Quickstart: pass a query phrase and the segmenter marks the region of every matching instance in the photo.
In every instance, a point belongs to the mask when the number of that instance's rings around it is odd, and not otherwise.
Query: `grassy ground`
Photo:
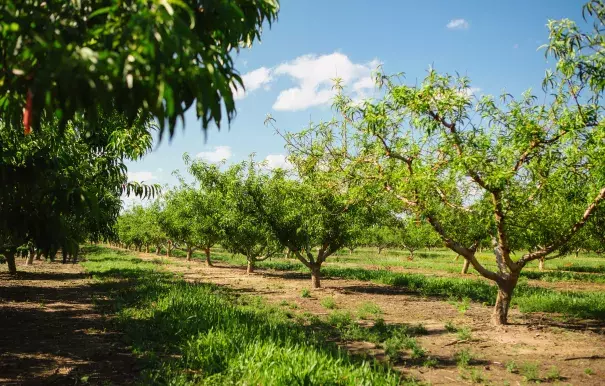
[[[407,261],[405,252],[393,251],[379,255],[372,255],[370,250],[361,250],[351,255],[347,253],[334,256],[329,259],[330,263],[322,268],[322,275],[326,277],[361,280],[402,287],[427,296],[440,296],[459,301],[467,299],[490,305],[494,305],[497,289],[491,282],[480,279],[477,274],[454,277],[433,276],[429,273],[451,272],[455,268],[458,273],[462,261],[453,262],[454,255],[444,250],[421,253],[417,253],[414,261]],[[542,280],[585,283],[605,283],[605,274],[600,273],[603,258],[595,255],[582,255],[577,258],[571,256],[547,262],[549,268],[554,270],[540,272],[531,268],[524,270],[513,297],[513,305],[523,312],[552,312],[584,318],[605,319],[605,292],[597,290],[593,291],[572,291],[539,287],[528,284],[528,279],[537,277]],[[309,272],[298,260],[278,258],[259,263],[259,267],[290,271]],[[213,258],[235,265],[245,265],[244,256],[232,255],[219,250],[214,252]],[[421,268],[428,273],[408,273],[393,271],[394,266],[409,268]],[[587,271],[592,270],[592,274],[564,271],[563,269],[573,268]],[[492,268],[488,260],[489,254],[481,254],[481,258],[484,263]],[[376,268],[368,269],[361,266],[363,262]],[[197,259],[203,255],[195,255]],[[175,251],[178,256],[180,251]]]
[[[420,358],[423,351],[415,342],[414,335],[423,332],[407,326],[392,327],[378,322],[370,327],[361,327],[345,315],[336,314],[328,320],[297,318],[277,307],[267,305],[258,297],[240,296],[212,284],[191,284],[162,269],[161,261],[145,262],[127,253],[94,247],[86,247],[86,262],[82,264],[98,283],[99,289],[108,296],[95,301],[97,306],[116,314],[117,329],[123,332],[132,348],[144,360],[143,383],[172,384],[260,384],[264,385],[307,384],[393,385],[409,382],[384,364],[350,356],[331,341],[343,336],[352,339],[371,340],[389,347],[394,356],[404,349]]]

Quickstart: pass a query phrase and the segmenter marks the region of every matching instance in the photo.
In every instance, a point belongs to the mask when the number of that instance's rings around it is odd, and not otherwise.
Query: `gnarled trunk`
[[[539,259],[539,270],[542,271],[544,270],[544,266],[545,262],[544,257],[543,257]]]
[[[7,261],[8,269],[9,274],[14,275],[16,275],[17,272],[15,258],[15,251],[8,251],[4,253],[4,255]]]
[[[466,259],[464,259],[464,262],[463,267],[461,273],[463,274],[467,274],[470,265],[470,261]]]
[[[378,247],[378,254],[381,254],[383,249],[383,247]]]
[[[149,253],[149,244],[146,244],[145,247],[145,253]]]
[[[162,246],[158,245],[156,247],[156,255],[159,255],[157,256],[161,255],[161,247]]]
[[[76,246],[72,255],[72,263],[74,264],[78,261],[79,249],[79,245],[76,245]]]
[[[250,258],[247,261],[247,274],[250,274],[254,272],[255,264],[255,260]]]
[[[66,264],[68,259],[68,252],[64,246],[62,249],[62,264]]]
[[[518,274],[512,274],[509,278],[497,280],[498,289],[498,293],[492,317],[492,323],[495,325],[504,325],[508,324],[508,313],[514,289],[516,286],[518,279]]]
[[[191,247],[187,247],[187,253],[186,257],[187,261],[191,261],[192,257],[192,255],[193,251]]]
[[[210,267],[212,266],[212,262],[210,258],[210,248],[205,248],[206,263],[207,266]]]
[[[167,257],[171,257],[172,245],[173,244],[169,241],[167,244],[167,250],[166,255]]]
[[[35,255],[35,251],[32,247],[31,249],[30,247],[28,255],[26,262],[26,265],[32,265],[34,260]]]
[[[37,260],[41,260],[42,252],[41,248],[40,250],[39,248],[36,252],[36,254],[35,259]]]
[[[311,271],[312,287],[315,288],[321,288],[320,275],[321,264],[317,264],[311,265]]]

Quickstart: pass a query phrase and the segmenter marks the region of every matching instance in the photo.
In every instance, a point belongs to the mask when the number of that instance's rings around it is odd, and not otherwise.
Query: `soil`
[[[181,258],[164,258],[164,269],[183,275],[185,280],[209,282],[228,287],[242,293],[259,296],[294,313],[310,313],[323,317],[333,311],[321,307],[320,300],[328,296],[334,297],[338,310],[355,313],[363,303],[376,304],[383,312],[381,317],[388,323],[422,324],[429,332],[417,339],[429,356],[438,360],[437,368],[424,368],[420,362],[406,358],[395,366],[404,374],[433,385],[471,384],[481,376],[481,383],[521,385],[525,383],[522,372],[524,363],[537,364],[542,382],[578,385],[605,385],[605,322],[565,317],[552,314],[524,314],[512,309],[509,318],[511,325],[496,329],[489,324],[491,308],[472,302],[464,313],[445,299],[419,296],[404,289],[353,280],[322,279],[323,288],[311,291],[311,298],[301,298],[301,290],[311,288],[310,274],[259,269],[253,274],[246,274],[245,267],[236,267],[220,262],[209,268],[200,259],[188,262]],[[139,373],[136,361],[123,343],[119,332],[111,330],[111,315],[101,315],[93,306],[93,296],[101,296],[92,281],[79,265],[35,261],[33,266],[26,266],[21,261],[18,268],[21,272],[16,279],[0,272],[0,384],[90,384],[131,384]],[[339,342],[354,353],[365,353],[384,360],[384,350],[369,342]],[[471,350],[475,359],[470,369],[458,370],[453,354],[463,349]],[[472,338],[460,342],[455,334],[446,332],[445,326],[447,322],[471,328]],[[546,376],[554,365],[561,375],[559,381],[549,381]],[[520,370],[512,373],[506,370],[506,364],[512,360],[516,362]],[[138,253],[139,257],[147,260],[158,259],[155,254]]]
[[[0,385],[37,385],[41,384],[64,385],[89,384],[97,385],[133,383],[137,374],[136,361],[131,352],[121,341],[119,332],[111,330],[110,318],[97,312],[93,304],[93,296],[101,296],[90,278],[79,264],[66,264],[37,261],[31,266],[26,266],[24,261],[17,261],[19,273],[15,278],[2,271],[0,277]]]

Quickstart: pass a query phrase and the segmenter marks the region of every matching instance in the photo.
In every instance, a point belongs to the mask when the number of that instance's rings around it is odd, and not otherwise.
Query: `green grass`
[[[336,303],[333,297],[328,296],[328,297],[323,298],[320,302],[320,303],[324,308],[329,309],[335,309],[336,307]]]
[[[472,353],[467,349],[463,349],[461,350],[456,352],[454,356],[456,360],[457,364],[459,368],[468,368],[468,367],[473,359],[474,359]]]
[[[523,377],[525,381],[530,382],[536,382],[540,380],[540,375],[539,368],[537,363],[527,362],[525,363],[524,363],[520,370],[520,373]]]
[[[259,298],[239,297],[214,285],[188,283],[162,270],[160,265],[141,261],[125,253],[87,247],[87,261],[83,264],[96,280],[96,286],[109,298],[98,305],[102,311],[115,315],[116,328],[123,333],[127,342],[142,359],[144,366],[142,383],[179,385],[190,384],[250,384],[279,385],[290,384],[397,385],[403,382],[399,374],[380,364],[352,358],[334,344],[328,343],[320,330],[311,329],[291,320],[284,311],[267,305]]]
[[[380,307],[374,303],[370,302],[363,302],[359,307],[357,313],[358,311],[358,317],[361,319],[368,319],[370,315],[371,316],[377,316],[382,314],[382,311]]]

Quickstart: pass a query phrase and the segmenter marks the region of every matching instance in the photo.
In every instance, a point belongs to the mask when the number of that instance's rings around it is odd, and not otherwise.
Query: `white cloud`
[[[198,153],[196,157],[200,158],[212,163],[217,163],[223,160],[229,159],[232,155],[232,151],[230,146],[215,146],[213,151],[206,151]]]
[[[467,29],[471,26],[470,25],[465,19],[453,19],[445,26],[449,29]]]
[[[353,85],[353,90],[358,96],[374,86],[369,84],[371,72],[378,66],[379,62],[375,60],[365,64],[353,63],[346,55],[339,53],[319,56],[315,55],[306,55],[298,57],[292,61],[280,64],[273,70],[273,74],[279,76],[285,75],[291,77],[297,84],[296,86],[282,91],[272,107],[277,110],[288,111],[303,110],[310,107],[328,104],[335,94],[333,88],[333,78],[341,78],[344,86]]]
[[[163,168],[158,168],[157,171],[159,173],[163,172]]]
[[[151,172],[147,171],[141,171],[139,172],[129,172],[127,173],[128,179],[128,181],[143,182],[147,182],[158,178]]]
[[[261,87],[268,89],[269,85],[272,80],[272,73],[271,69],[264,67],[259,68],[242,75],[242,80],[245,87],[245,91],[239,86],[237,90],[234,90],[234,97],[236,100],[245,98],[249,93]]]
[[[286,156],[282,154],[270,154],[265,158],[266,168],[270,170],[280,168],[287,170],[293,169],[293,165],[288,161]]]

